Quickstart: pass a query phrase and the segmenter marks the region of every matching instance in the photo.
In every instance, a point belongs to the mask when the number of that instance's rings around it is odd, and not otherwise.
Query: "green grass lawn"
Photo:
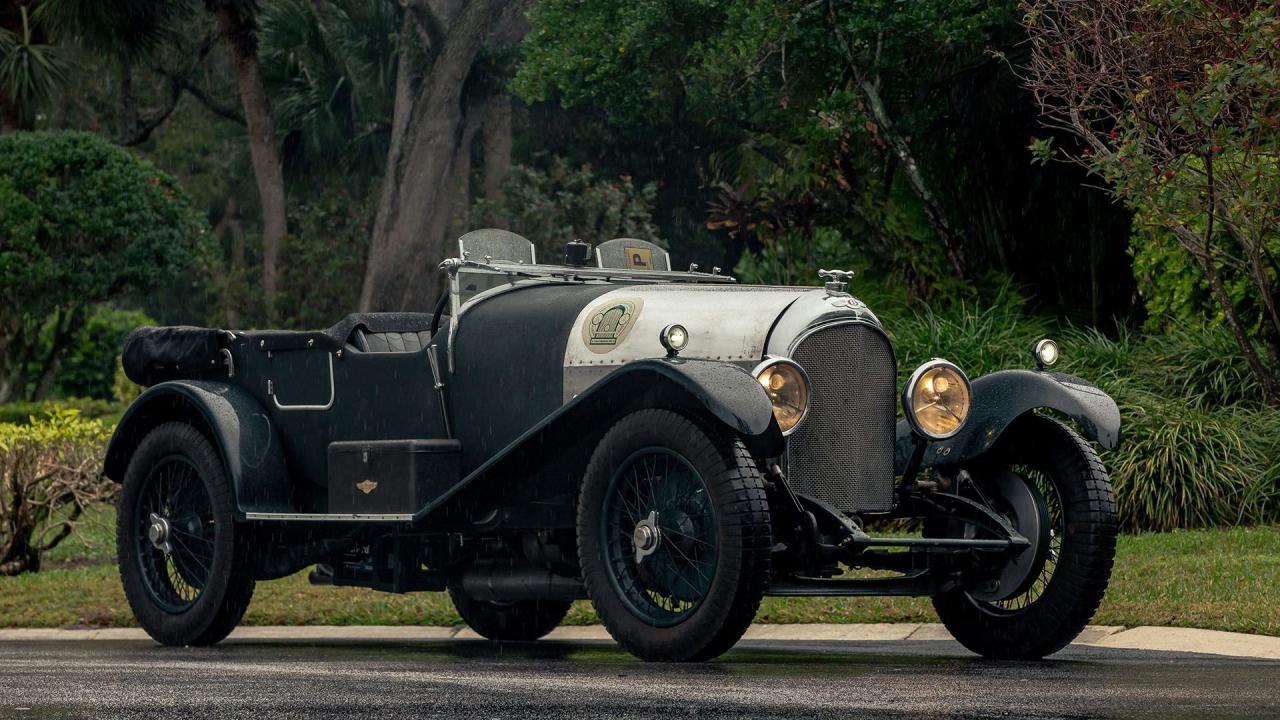
[[[1280,605],[1275,598],[1280,586],[1280,526],[1122,536],[1110,589],[1094,623],[1118,625],[1170,625],[1280,635]],[[135,624],[123,596],[114,562],[113,515],[105,509],[89,514],[77,535],[46,556],[44,571],[15,578],[0,578],[0,627],[131,626]],[[304,572],[278,581],[260,583],[244,622],[253,625],[292,624],[382,624],[455,625],[461,622],[443,593],[392,595],[360,589],[309,586]],[[756,622],[789,623],[816,622],[876,622],[937,621],[927,598],[766,598]],[[577,603],[565,622],[589,625],[597,620],[588,603]]]

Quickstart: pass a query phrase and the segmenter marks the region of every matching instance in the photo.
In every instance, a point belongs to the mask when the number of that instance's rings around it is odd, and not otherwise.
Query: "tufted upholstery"
[[[402,352],[416,352],[421,350],[430,343],[430,331],[382,332],[372,332],[360,325],[354,329],[351,336],[351,344],[357,351],[373,353]]]

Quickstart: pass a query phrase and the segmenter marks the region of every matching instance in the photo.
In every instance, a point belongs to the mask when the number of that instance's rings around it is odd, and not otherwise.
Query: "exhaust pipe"
[[[587,599],[585,589],[580,579],[555,574],[544,568],[519,561],[483,561],[474,564],[463,571],[460,578],[463,589],[468,596],[481,601],[498,602],[525,600],[572,600]]]

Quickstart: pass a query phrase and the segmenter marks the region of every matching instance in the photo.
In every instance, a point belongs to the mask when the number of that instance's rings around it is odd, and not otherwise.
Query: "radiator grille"
[[[823,327],[804,338],[794,351],[792,359],[804,368],[811,382],[811,403],[808,416],[788,439],[787,475],[795,491],[824,501],[843,511],[888,511],[893,504],[896,374],[895,359],[887,337],[878,329],[863,322],[846,322]]]

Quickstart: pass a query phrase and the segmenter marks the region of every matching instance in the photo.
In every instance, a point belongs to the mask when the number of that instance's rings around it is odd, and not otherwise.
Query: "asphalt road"
[[[482,641],[454,641],[413,643],[364,643],[230,642],[214,649],[167,649],[141,642],[0,642],[0,717],[323,718],[339,717],[436,718],[766,718],[986,718],[1280,718],[1280,662],[1236,660],[1216,657],[1074,647],[1040,663],[997,663],[978,660],[952,642],[834,643],[746,642],[717,662],[698,665],[641,664],[605,642],[552,642],[498,647]]]

